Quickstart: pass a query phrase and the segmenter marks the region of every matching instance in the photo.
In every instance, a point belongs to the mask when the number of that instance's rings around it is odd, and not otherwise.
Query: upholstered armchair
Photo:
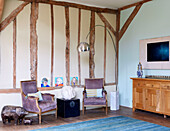
[[[84,109],[87,107],[94,106],[92,107],[97,106],[95,107],[99,106],[97,107],[103,106],[101,107],[106,107],[106,116],[107,114],[107,93],[104,89],[104,82],[103,78],[98,78],[94,79],[85,79],[85,84],[83,94],[83,102],[82,104],[83,108],[82,106],[83,112],[83,116],[84,114]],[[101,92],[101,97],[88,97],[88,93],[87,90],[90,89],[102,89]]]
[[[41,124],[41,114],[44,113],[54,110],[56,110],[56,118],[57,116],[57,107],[56,103],[54,99],[54,95],[48,93],[42,94],[42,96],[43,100],[39,101],[39,98],[32,96],[28,96],[29,93],[34,93],[38,92],[37,86],[37,82],[35,80],[31,80],[29,81],[21,81],[21,90],[22,102],[23,108],[27,111],[31,113],[34,113],[39,115],[39,124]]]

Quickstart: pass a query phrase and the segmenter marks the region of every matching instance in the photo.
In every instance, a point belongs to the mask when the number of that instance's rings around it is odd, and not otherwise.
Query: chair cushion
[[[102,89],[86,89],[87,97],[103,97],[102,94]]]
[[[84,105],[106,105],[106,99],[102,97],[103,98],[99,97],[87,97],[89,98],[84,98]]]
[[[39,101],[42,101],[43,99],[42,95],[40,91],[39,91],[35,93],[28,93],[27,96],[33,96],[39,98]]]
[[[56,107],[56,102],[54,101],[40,101],[38,102],[40,109],[41,107],[42,112],[43,112],[57,108]]]
[[[95,79],[85,79],[85,88],[88,89],[102,89],[103,87],[103,78],[97,78]]]
[[[37,90],[37,85],[35,80],[30,80],[32,81],[22,81],[21,83],[21,87],[24,94],[27,95],[29,93],[35,93],[39,90]]]

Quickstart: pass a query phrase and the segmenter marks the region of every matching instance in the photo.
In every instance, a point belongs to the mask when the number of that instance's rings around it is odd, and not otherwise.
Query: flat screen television
[[[147,62],[158,62],[169,61],[169,41],[164,41],[164,42],[148,43],[147,44]]]
[[[143,69],[170,69],[170,36],[164,36],[166,37],[161,37],[148,39],[144,39],[139,41],[140,42],[139,47],[139,62],[141,62]]]

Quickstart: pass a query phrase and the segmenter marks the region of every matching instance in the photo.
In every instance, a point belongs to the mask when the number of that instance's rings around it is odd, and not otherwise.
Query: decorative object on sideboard
[[[7,119],[9,124],[10,123],[12,119],[13,120],[15,121],[15,125],[21,124],[24,118],[28,113],[23,107],[17,106],[12,106],[8,105],[10,106],[4,106],[1,112],[1,117],[4,125],[5,124],[6,124]]]
[[[70,100],[76,97],[76,93],[74,89],[72,88],[74,87],[68,86],[64,86],[61,91],[62,97],[62,98],[66,100]]]
[[[139,61],[137,74],[138,78],[141,77],[142,79],[143,73],[142,69],[142,65]]]

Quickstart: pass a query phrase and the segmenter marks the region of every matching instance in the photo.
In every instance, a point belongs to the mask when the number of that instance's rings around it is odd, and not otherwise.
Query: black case
[[[80,99],[78,99],[66,100],[57,98],[57,103],[58,113],[57,111],[59,117],[60,116],[65,118],[70,117],[72,117],[79,116],[80,114]]]

